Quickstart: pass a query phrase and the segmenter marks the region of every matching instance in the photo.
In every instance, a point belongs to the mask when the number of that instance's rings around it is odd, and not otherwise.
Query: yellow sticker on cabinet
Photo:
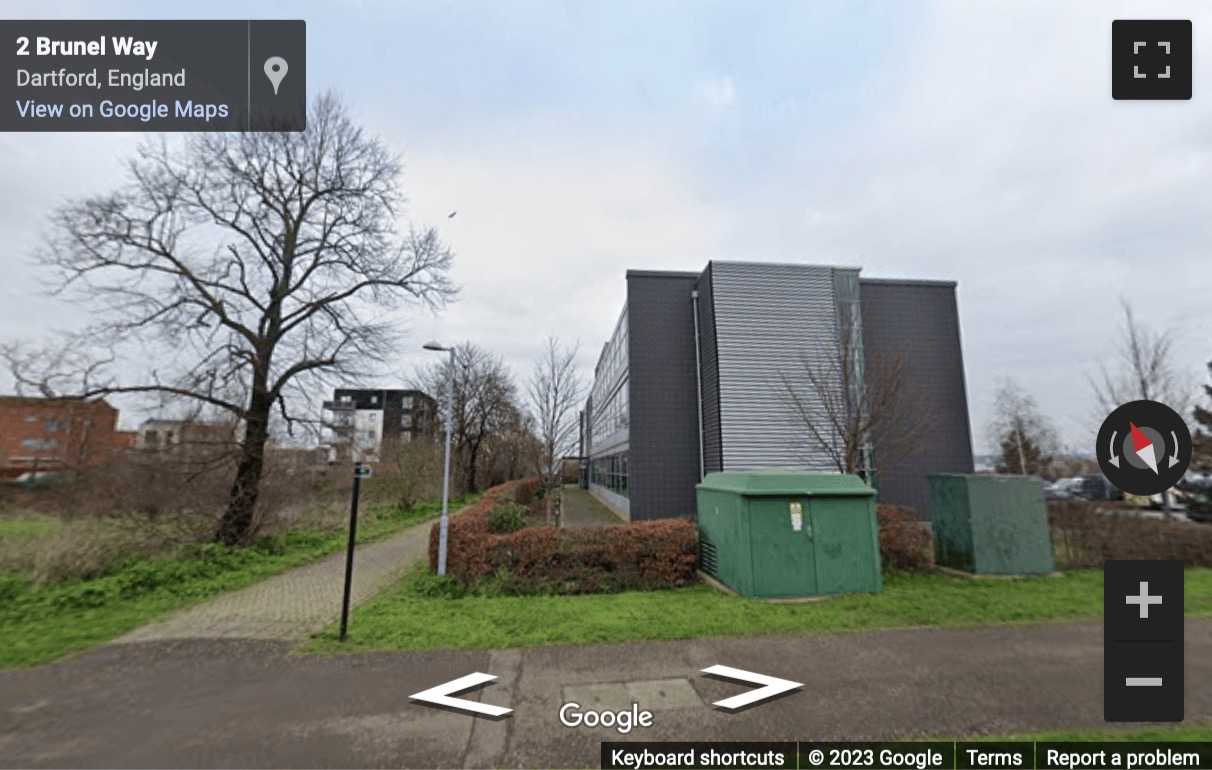
[[[791,523],[794,531],[801,531],[803,528],[803,519],[802,504],[798,502],[792,502],[790,505],[790,509]]]

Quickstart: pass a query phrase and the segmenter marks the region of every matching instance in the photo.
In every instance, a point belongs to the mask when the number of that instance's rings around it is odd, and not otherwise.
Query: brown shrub
[[[518,482],[514,492],[514,501],[519,505],[523,507],[529,507],[533,504],[536,494],[542,487],[542,479],[535,477],[521,480]]]
[[[698,556],[697,530],[693,521],[682,519],[662,520],[591,529],[559,529],[548,527],[530,527],[500,536],[490,533],[489,520],[496,507],[515,499],[520,482],[511,482],[489,490],[475,505],[449,522],[447,560],[448,573],[466,587],[488,578],[499,580],[501,590],[512,593],[551,593],[572,594],[662,588],[686,585],[695,581]],[[439,533],[435,524],[430,536],[430,566],[436,568]]]
[[[920,519],[915,510],[909,507],[877,504],[876,508],[882,564],[885,570],[916,571],[928,571],[934,568],[932,535]]]
[[[128,520],[138,529],[140,523],[155,524],[157,532],[171,531],[178,543],[210,540],[230,498],[236,458],[230,454],[205,457],[132,451],[102,468],[84,468],[66,475],[61,482],[43,487],[8,490],[9,500],[19,507],[55,515],[66,520],[101,517]],[[255,519],[255,531],[289,520],[313,505],[321,496],[312,476],[296,472],[268,456],[260,484]]]
[[[1048,511],[1059,567],[1068,568],[1101,567],[1107,559],[1138,559],[1181,560],[1188,566],[1212,566],[1212,526],[1178,519],[1145,518],[1122,505],[1084,501],[1056,501],[1048,503]]]

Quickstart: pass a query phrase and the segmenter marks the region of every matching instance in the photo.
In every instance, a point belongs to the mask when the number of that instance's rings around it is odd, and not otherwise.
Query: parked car
[[[35,472],[28,471],[21,474],[15,479],[15,483],[21,486],[27,487],[39,484],[53,481],[59,477],[57,473],[42,471]]]
[[[1212,522],[1212,475],[1206,474],[1189,474],[1176,487],[1177,494],[1181,496],[1186,506],[1187,517],[1192,520]]]
[[[1045,487],[1045,499],[1050,500],[1120,500],[1124,498],[1123,492],[1114,486],[1100,473],[1061,479]]]

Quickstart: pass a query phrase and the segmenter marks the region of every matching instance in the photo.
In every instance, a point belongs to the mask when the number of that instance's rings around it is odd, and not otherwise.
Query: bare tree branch
[[[563,457],[571,450],[576,438],[578,408],[584,396],[585,387],[576,366],[577,344],[565,348],[555,336],[548,338],[542,352],[535,361],[534,369],[528,385],[529,406],[537,424],[538,437],[541,444],[540,473],[546,494],[547,524],[552,525],[552,497],[550,493],[557,485],[562,476]]]
[[[824,457],[837,472],[858,474],[869,480],[876,470],[869,461],[868,449],[875,447],[873,461],[881,467],[891,466],[926,447],[923,437],[934,421],[937,411],[931,404],[927,393],[913,385],[911,358],[908,350],[865,352],[856,344],[858,331],[841,318],[839,333],[840,344],[823,356],[802,356],[797,368],[781,377],[781,391],[796,420],[796,427],[804,431],[805,460]]]
[[[397,349],[399,323],[388,314],[409,304],[438,309],[456,294],[448,274],[454,256],[432,229],[412,229],[397,235],[400,164],[379,140],[365,135],[331,93],[315,100],[305,133],[197,133],[171,144],[162,137],[145,141],[129,164],[129,184],[116,192],[69,203],[55,213],[53,230],[41,258],[57,278],[53,291],[87,305],[97,322],[64,344],[63,352],[34,356],[12,348],[3,353],[26,386],[97,395],[128,393],[180,397],[221,409],[242,421],[242,444],[228,508],[217,537],[231,543],[244,542],[250,532],[271,417],[278,413],[289,429],[309,419],[296,409],[336,379],[364,377]],[[135,344],[152,364],[136,375],[129,374]],[[92,348],[108,349],[112,354],[86,360]],[[112,372],[122,361],[125,378]]]

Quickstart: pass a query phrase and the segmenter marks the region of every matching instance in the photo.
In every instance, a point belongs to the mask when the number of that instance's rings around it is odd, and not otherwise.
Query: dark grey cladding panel
[[[699,318],[703,411],[703,443],[705,472],[709,473],[723,471],[723,451],[721,437],[718,350],[715,319],[714,294],[712,284],[712,268],[710,264],[697,283],[699,295]]]
[[[692,297],[698,274],[628,272],[628,299],[630,406],[629,489],[631,520],[695,515],[695,486],[699,479],[697,387]]]
[[[923,449],[888,466],[880,459],[879,436],[875,437],[875,458],[881,502],[910,506],[918,510],[924,518],[929,518],[929,488],[926,476],[932,473],[973,473],[973,456],[955,282],[943,282],[860,279],[860,290],[864,342],[869,362],[903,351],[910,363],[909,387],[921,393],[933,414],[932,427],[921,436]]]

